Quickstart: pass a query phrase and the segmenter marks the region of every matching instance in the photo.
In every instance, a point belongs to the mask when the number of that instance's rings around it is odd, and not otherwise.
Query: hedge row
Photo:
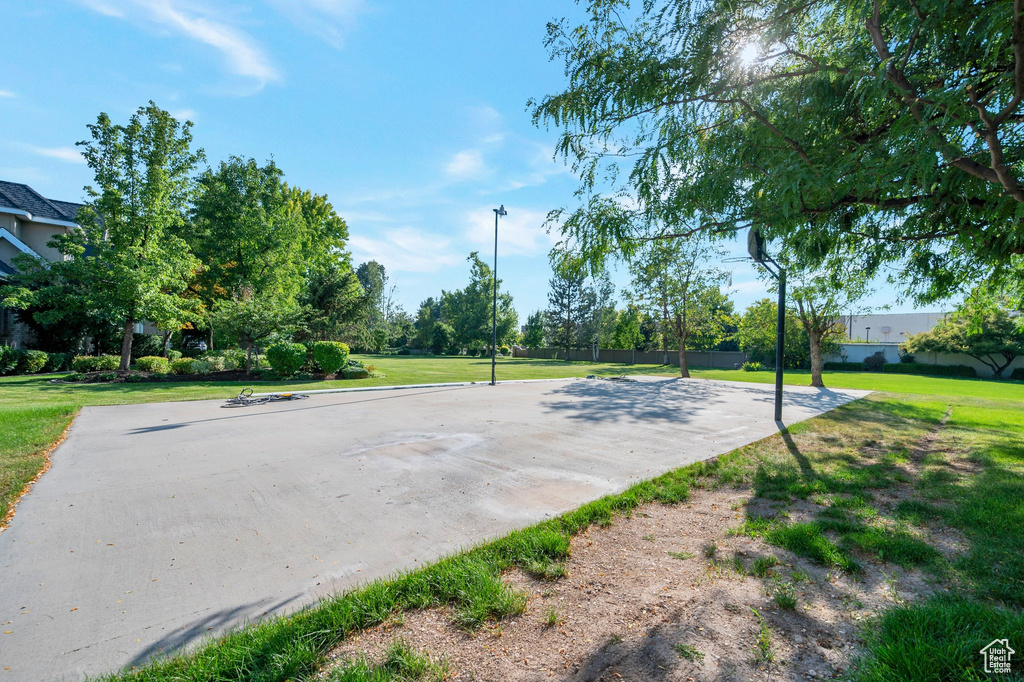
[[[47,353],[42,351],[17,349],[7,346],[0,346],[0,376],[7,375],[14,375],[33,374],[41,372],[55,372],[69,369],[72,355],[64,353]]]
[[[972,367],[964,365],[937,365],[910,363],[885,363],[883,367],[883,372],[888,373],[956,377],[966,377],[977,378],[977,371]]]
[[[911,363],[883,363],[881,372],[885,373],[956,377],[977,377],[977,372],[973,367],[962,365],[938,365]],[[826,362],[823,366],[824,371],[867,371],[867,365],[863,362]]]

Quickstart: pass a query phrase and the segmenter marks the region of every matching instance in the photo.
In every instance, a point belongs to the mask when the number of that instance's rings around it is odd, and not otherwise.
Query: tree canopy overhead
[[[809,268],[818,268],[831,255],[844,255],[846,264],[874,274],[887,264],[898,264],[900,285],[922,301],[944,298],[967,283],[990,277],[1010,279],[1024,264],[1024,0],[908,0],[645,0],[590,0],[588,22],[574,27],[563,21],[549,25],[548,43],[553,59],[565,63],[566,89],[532,103],[534,121],[562,130],[558,151],[580,177],[579,208],[554,213],[565,239],[594,261],[615,250],[634,251],[645,239],[707,232],[724,235],[757,223]]]

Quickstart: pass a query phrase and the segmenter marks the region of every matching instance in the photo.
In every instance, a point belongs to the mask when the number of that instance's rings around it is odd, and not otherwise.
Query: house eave
[[[10,207],[0,206],[0,213],[6,213],[21,216],[32,222],[68,227],[78,228],[79,224],[72,222],[49,218],[33,216],[30,212]]]

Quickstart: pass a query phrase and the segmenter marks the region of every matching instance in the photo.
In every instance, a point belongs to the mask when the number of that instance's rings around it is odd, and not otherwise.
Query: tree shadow
[[[171,656],[181,649],[210,638],[222,636],[225,632],[245,627],[265,616],[272,616],[301,597],[297,594],[273,603],[267,598],[212,612],[169,632],[134,655],[124,667],[128,668],[143,666],[152,659]]]

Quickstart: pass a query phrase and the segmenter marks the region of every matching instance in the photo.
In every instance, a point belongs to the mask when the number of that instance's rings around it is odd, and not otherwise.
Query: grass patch
[[[768,575],[770,569],[779,564],[779,560],[775,556],[769,555],[770,556],[759,557],[754,561],[750,573],[756,577],[763,578]]]
[[[543,618],[543,623],[546,628],[556,627],[564,622],[564,620],[560,611],[554,607],[548,607]]]
[[[354,661],[349,662],[333,670],[325,679],[329,682],[442,682],[448,675],[448,664],[446,660],[434,661],[428,654],[416,651],[404,640],[398,640],[388,647],[383,662],[375,665],[364,656]]]
[[[688,661],[700,664],[704,661],[704,654],[691,645],[680,643],[673,647],[679,656]]]
[[[767,622],[756,609],[750,607],[758,621],[758,635],[756,641],[755,658],[758,662],[769,663],[775,661],[775,652],[772,640],[773,631]]]
[[[1024,614],[973,601],[959,596],[940,595],[920,604],[899,606],[888,610],[864,629],[866,644],[864,655],[855,665],[853,679],[857,682],[887,682],[894,680],[921,682],[936,680],[979,681],[993,679],[982,671],[982,658],[978,652],[993,639],[1007,637],[1011,638],[1011,646],[1019,642],[1024,630]],[[1016,655],[1013,662],[1016,668]]]
[[[748,519],[740,529],[741,532],[754,537],[761,537],[768,542],[827,567],[837,568],[847,572],[855,572],[860,570],[860,565],[846,552],[829,539],[817,523],[806,523],[788,524],[762,519]]]
[[[44,405],[42,406],[14,407],[0,411],[0,526],[22,490],[42,469],[45,463],[47,451],[66,429],[78,408],[66,405]]]
[[[678,552],[673,551],[669,551],[668,554],[670,557],[681,560],[686,560],[692,558],[696,556],[694,553],[686,551]]]

